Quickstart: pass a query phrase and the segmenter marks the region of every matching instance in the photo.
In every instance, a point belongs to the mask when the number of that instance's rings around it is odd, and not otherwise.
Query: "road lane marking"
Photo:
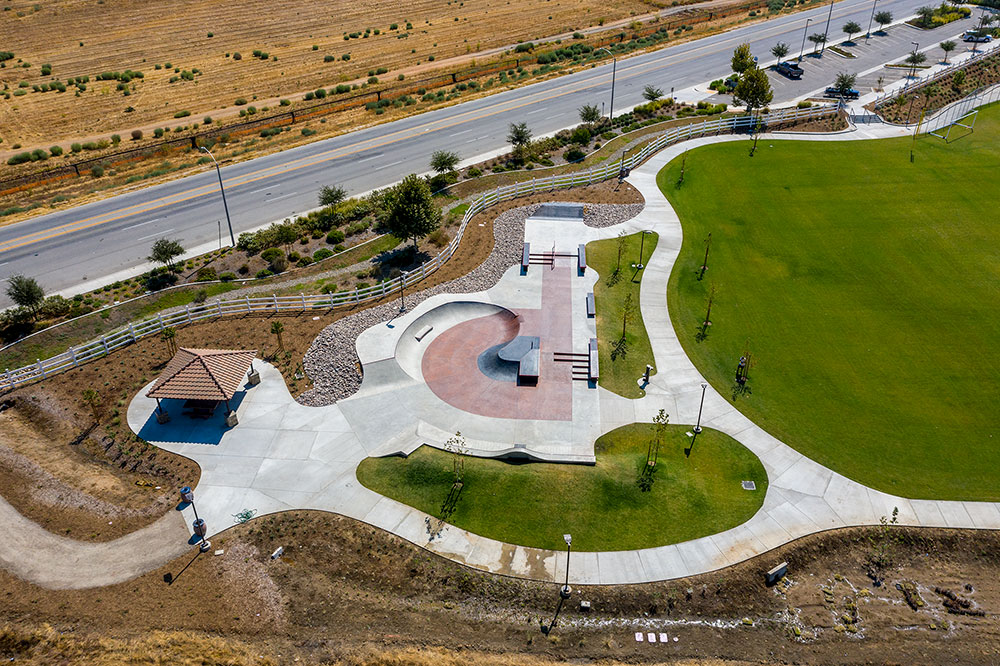
[[[147,240],[153,238],[157,237],[161,237],[165,234],[171,231],[174,231],[174,228],[169,228],[148,236],[137,239],[139,241]]]
[[[472,129],[468,129],[463,131],[452,134],[451,137],[454,137],[466,134],[471,132],[475,130]]]
[[[405,161],[401,160],[399,161],[384,165],[375,167],[374,168],[373,170],[379,170],[387,168],[393,166],[401,164]]]
[[[272,198],[267,200],[268,202],[269,203],[278,201],[298,194],[297,192],[293,192],[291,193]]]
[[[159,220],[163,218],[155,218],[155,219],[125,227],[123,230],[128,230],[147,225]]]
[[[378,154],[356,160],[358,162],[364,162],[380,158],[385,154],[383,153],[378,153]]]

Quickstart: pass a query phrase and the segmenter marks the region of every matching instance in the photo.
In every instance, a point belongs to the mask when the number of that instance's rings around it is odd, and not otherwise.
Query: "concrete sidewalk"
[[[438,446],[457,429],[468,435],[477,455],[491,455],[516,444],[543,457],[593,455],[593,442],[600,434],[627,423],[650,420],[662,407],[676,424],[695,424],[704,380],[681,348],[670,319],[666,302],[667,282],[682,243],[681,221],[656,187],[656,173],[684,151],[712,143],[749,140],[745,137],[719,135],[673,145],[630,173],[629,182],[643,193],[647,206],[635,219],[600,230],[571,222],[527,225],[525,234],[540,247],[576,248],[575,244],[650,228],[660,237],[644,273],[639,301],[654,353],[656,370],[643,399],[630,400],[574,382],[572,422],[530,421],[484,417],[459,410],[433,394],[420,379],[410,336],[415,325],[447,326],[454,309],[439,309],[443,305],[475,301],[512,309],[541,306],[540,266],[523,275],[513,266],[493,289],[478,294],[434,296],[395,320],[371,327],[356,342],[366,372],[362,390],[354,397],[324,408],[304,407],[292,399],[278,370],[260,361],[261,385],[247,389],[237,408],[241,424],[228,430],[219,422],[192,422],[179,417],[164,426],[155,422],[152,401],[141,393],[128,405],[128,421],[133,430],[162,447],[196,460],[203,469],[197,492],[198,511],[214,534],[235,524],[238,511],[255,508],[259,515],[299,508],[338,512],[384,529],[440,555],[487,572],[557,582],[565,573],[565,553],[501,543],[442,523],[428,515],[362,487],[355,475],[356,466],[369,454],[411,450],[422,444]],[[832,528],[876,524],[898,506],[901,525],[1000,529],[1000,503],[911,500],[869,489],[810,460],[753,424],[709,385],[701,423],[733,437],[760,457],[770,481],[761,509],[746,523],[721,533],[678,544],[640,550],[572,553],[570,581],[577,584],[641,583],[705,573],[743,561],[805,535]],[[174,512],[149,528],[109,544],[85,544],[47,534],[2,503],[0,520],[18,536],[0,544],[0,563],[32,582],[51,587],[89,587],[121,581],[155,567],[187,549],[187,537]],[[832,141],[908,136],[908,129],[874,124],[826,136],[795,133],[764,136],[762,144],[777,139]],[[597,276],[590,270],[572,281],[573,300],[581,305]],[[592,321],[574,314],[573,346],[594,335]],[[183,512],[190,525],[191,508]],[[407,359],[396,356],[405,347]]]

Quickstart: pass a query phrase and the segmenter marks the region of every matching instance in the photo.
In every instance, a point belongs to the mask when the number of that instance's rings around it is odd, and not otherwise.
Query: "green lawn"
[[[627,398],[641,398],[644,394],[636,382],[644,373],[646,364],[655,366],[652,351],[639,308],[639,292],[643,271],[633,267],[642,250],[644,265],[648,262],[658,239],[657,233],[648,233],[643,243],[639,233],[626,236],[619,269],[618,240],[610,239],[588,243],[586,249],[588,266],[597,271],[600,277],[594,288],[599,359],[600,385]],[[621,345],[624,303],[628,294],[632,295],[634,314],[625,328],[625,346]]]
[[[767,484],[766,472],[758,459],[747,449],[723,433],[706,429],[698,436],[689,458],[684,454],[691,441],[685,434],[686,427],[668,425],[651,492],[642,492],[636,483],[655,430],[651,424],[632,424],[607,433],[595,443],[596,466],[540,463],[512,464],[490,459],[466,457],[464,487],[455,511],[447,522],[477,534],[525,546],[554,549],[564,548],[562,534],[572,533],[574,547],[586,551],[645,548],[685,541],[725,530],[747,521],[762,504]],[[368,458],[358,467],[357,476],[364,486],[437,517],[453,482],[451,454],[424,445],[407,458]],[[741,480],[755,480],[757,491],[742,490]]]
[[[918,139],[914,163],[909,160],[910,139],[830,143],[764,140],[752,159],[746,142],[713,145],[688,153],[684,186],[676,188],[681,163],[676,159],[659,174],[659,185],[680,215],[684,230],[683,247],[667,288],[670,315],[685,350],[709,381],[756,423],[801,452],[851,478],[884,491],[919,498],[1000,500],[1000,433],[997,400],[1000,395],[1000,227],[995,216],[1000,195],[1000,106],[981,112],[973,134],[948,144],[932,136]],[[755,358],[746,395],[734,393],[734,371],[747,345]],[[698,340],[710,285],[718,287],[706,338]],[[698,281],[707,233],[713,233],[707,273]]]

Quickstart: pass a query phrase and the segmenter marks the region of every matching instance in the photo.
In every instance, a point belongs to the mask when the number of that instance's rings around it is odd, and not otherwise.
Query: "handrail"
[[[709,134],[751,129],[759,118],[748,115],[718,118],[669,129],[641,149],[623,160],[594,167],[586,171],[557,175],[498,187],[479,196],[468,208],[455,237],[438,255],[411,271],[402,273],[399,277],[348,292],[313,295],[254,297],[246,296],[187,305],[181,310],[166,314],[162,313],[129,323],[110,333],[78,347],[71,347],[65,352],[13,370],[5,369],[0,375],[0,390],[10,390],[107,355],[144,337],[161,332],[166,328],[229,315],[334,309],[340,307],[350,307],[386,296],[398,290],[418,283],[441,267],[457,250],[469,222],[482,210],[502,201],[537,192],[590,184],[618,176],[621,168],[632,169],[660,150],[674,143]],[[805,120],[827,115],[840,109],[840,104],[774,111],[766,115],[772,123]]]

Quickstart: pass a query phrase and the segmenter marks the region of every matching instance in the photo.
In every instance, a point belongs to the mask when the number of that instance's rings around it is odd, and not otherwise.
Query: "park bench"
[[[587,317],[591,318],[595,317],[596,312],[595,305],[595,298],[593,292],[589,292],[586,297],[586,305]]]
[[[521,263],[521,268],[522,274],[526,274],[527,272],[530,261],[530,243],[525,242],[523,248]]]
[[[591,338],[588,345],[589,367],[589,377],[590,381],[597,382],[599,378],[598,361],[598,344],[596,338]]]
[[[578,270],[581,275],[584,273],[587,267],[586,258],[586,250],[584,244],[580,244],[578,247]]]

